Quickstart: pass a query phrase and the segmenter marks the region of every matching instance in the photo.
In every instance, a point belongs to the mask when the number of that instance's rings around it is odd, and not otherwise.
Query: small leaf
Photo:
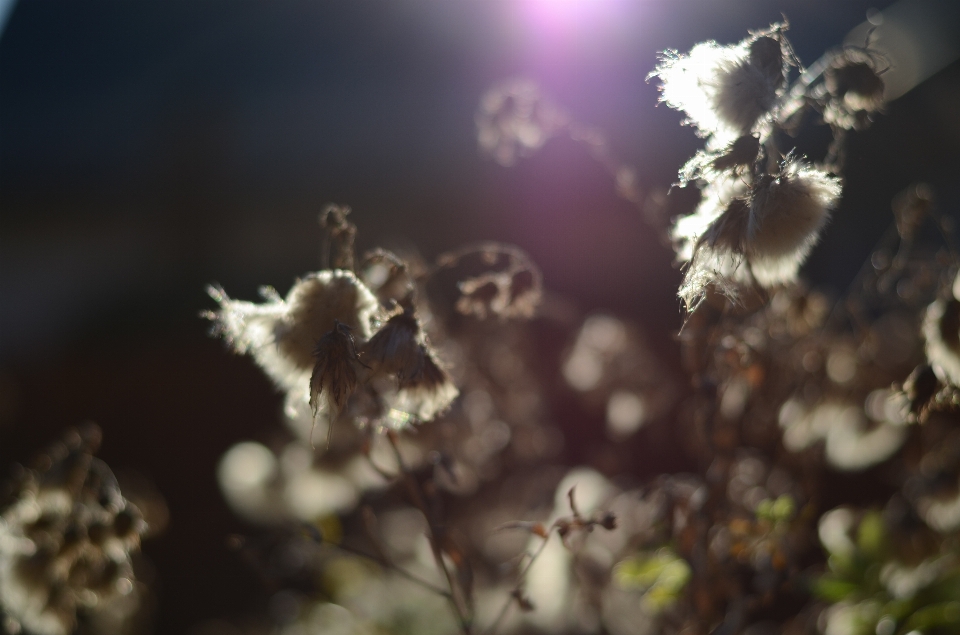
[[[840,601],[848,597],[859,589],[859,585],[853,582],[843,580],[829,576],[823,576],[814,582],[812,590],[813,594],[822,599],[832,603]]]
[[[886,531],[882,517],[879,512],[874,511],[864,515],[859,527],[857,537],[857,545],[864,554],[872,558],[881,558],[886,544]]]

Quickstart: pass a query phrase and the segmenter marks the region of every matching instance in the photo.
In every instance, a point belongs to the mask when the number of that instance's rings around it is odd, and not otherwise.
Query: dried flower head
[[[533,316],[542,296],[542,273],[526,253],[514,246],[497,243],[482,243],[442,255],[437,259],[438,268],[446,273],[456,274],[459,296],[455,302],[455,309],[460,313],[482,319],[495,316],[502,318],[528,318]]]
[[[543,96],[538,85],[529,79],[517,78],[500,83],[488,90],[481,99],[480,106],[475,118],[480,149],[504,166],[514,165],[518,157],[526,156],[539,149],[567,123],[567,116]]]
[[[250,353],[271,379],[283,390],[300,394],[305,400],[310,377],[316,365],[316,348],[321,339],[335,329],[337,323],[349,328],[356,339],[364,343],[371,333],[371,321],[379,307],[376,298],[352,272],[344,270],[326,270],[310,274],[295,283],[284,301],[271,287],[261,289],[265,302],[261,304],[232,300],[219,287],[209,287],[208,292],[220,305],[219,311],[206,313],[206,317],[215,321],[215,328],[238,353]]]
[[[760,155],[761,145],[758,135],[742,135],[717,151],[699,151],[680,169],[678,185],[685,186],[691,182],[700,180],[708,183],[722,177],[724,172],[731,171],[737,175],[746,168],[752,168]]]
[[[50,449],[40,460],[36,469],[25,470],[21,477],[16,500],[0,514],[0,609],[15,626],[40,635],[69,635],[76,627],[79,614],[113,613],[116,618],[136,610],[138,602],[129,598],[135,591],[131,553],[137,551],[146,526],[138,509],[122,496],[115,477],[107,465],[92,455],[99,445],[100,431],[94,425],[68,433],[63,442]]]
[[[885,69],[880,68],[883,59],[878,53],[866,48],[846,47],[834,54],[824,72],[824,85],[829,95],[823,114],[825,121],[843,128],[861,129],[869,123],[870,114],[879,110],[883,106],[884,82],[881,76]]]
[[[680,54],[674,50],[668,50],[661,55],[660,62],[649,77],[658,77],[661,82],[661,101],[672,108],[684,111],[687,115],[686,123],[695,125],[702,136],[714,135],[725,140],[732,139],[759,131],[759,126],[774,108],[785,84],[789,46],[782,33],[786,25],[774,24],[767,30],[753,34],[736,45],[722,46],[714,41],[699,43],[687,54]]]
[[[800,266],[815,243],[841,193],[840,179],[788,155],[776,173],[763,175],[750,187],[737,177],[728,177],[705,188],[703,201],[694,213],[677,221],[672,236],[678,244],[678,258],[689,262],[679,294],[690,309],[697,305],[708,286],[712,284],[728,295],[736,296],[734,282],[753,281],[764,287],[794,281]]]

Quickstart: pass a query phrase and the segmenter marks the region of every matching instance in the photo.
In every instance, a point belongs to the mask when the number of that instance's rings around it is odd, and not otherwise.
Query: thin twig
[[[367,553],[361,550],[340,544],[333,547],[343,551],[372,561],[384,568],[390,570],[415,583],[427,590],[449,599],[451,598],[450,592],[410,572],[382,556]]]
[[[465,608],[465,602],[460,589],[444,561],[438,538],[438,534],[426,505],[424,497],[419,484],[408,469],[400,452],[396,433],[392,430],[388,430],[386,435],[394,452],[410,496],[414,504],[423,514],[427,521],[429,542],[437,567],[443,574],[450,588],[450,594],[447,596],[459,623],[461,631],[464,635],[470,635],[472,631],[471,626],[471,620]]]
[[[517,598],[517,594],[521,592],[527,574],[534,563],[544,550],[549,539],[549,532],[537,550],[530,558],[518,575],[518,582],[511,591],[507,600],[501,608],[494,622],[484,631],[483,635],[494,635],[494,634],[508,613],[510,608]]]

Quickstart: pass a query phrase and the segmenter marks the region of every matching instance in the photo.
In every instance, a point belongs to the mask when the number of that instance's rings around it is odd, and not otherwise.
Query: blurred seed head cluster
[[[149,594],[137,580],[133,559],[148,528],[138,507],[125,498],[111,469],[94,456],[100,442],[100,431],[93,425],[68,432],[62,441],[37,458],[34,468],[18,468],[16,478],[6,494],[7,503],[0,517],[0,611],[6,632],[43,635],[66,635],[78,631],[105,634],[130,632],[140,625]]]

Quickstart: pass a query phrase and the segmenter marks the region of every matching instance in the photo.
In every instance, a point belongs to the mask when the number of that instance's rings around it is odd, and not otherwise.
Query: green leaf
[[[882,558],[886,544],[886,529],[882,517],[879,512],[874,511],[865,514],[859,526],[857,538],[857,546],[863,553],[869,557],[877,559]]]
[[[860,587],[856,583],[829,576],[823,576],[814,582],[812,589],[813,594],[822,599],[834,603],[840,601],[846,598],[857,591]]]
[[[796,512],[796,504],[794,500],[791,496],[784,494],[779,497],[773,502],[771,511],[773,519],[779,522],[791,520]]]

